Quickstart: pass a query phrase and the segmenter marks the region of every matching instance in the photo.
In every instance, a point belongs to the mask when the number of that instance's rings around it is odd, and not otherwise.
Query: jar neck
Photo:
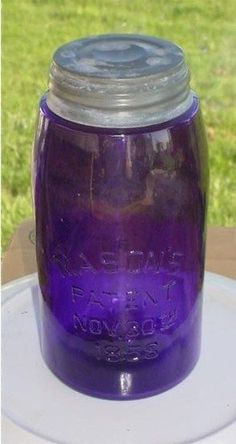
[[[191,106],[193,101],[193,93],[190,89],[183,98],[176,97],[167,103],[154,103],[145,107],[137,107],[134,109],[106,109],[83,106],[78,102],[73,101],[69,99],[56,94],[52,91],[49,90],[46,99],[47,105],[52,112],[61,117],[69,121],[80,124],[104,128],[121,128],[144,127],[166,122],[178,117],[188,110]]]

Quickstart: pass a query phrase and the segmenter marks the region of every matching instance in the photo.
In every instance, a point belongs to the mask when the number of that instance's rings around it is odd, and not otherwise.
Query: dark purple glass
[[[41,344],[43,356],[50,369],[64,382],[79,391],[99,397],[115,399],[133,399],[157,394],[177,384],[192,370],[199,356],[201,330],[202,286],[204,271],[205,227],[208,180],[207,151],[198,98],[194,96],[193,104],[184,114],[168,122],[151,127],[115,130],[90,127],[69,122],[53,114],[42,98],[35,147],[35,193],[37,256],[40,286],[43,298]]]

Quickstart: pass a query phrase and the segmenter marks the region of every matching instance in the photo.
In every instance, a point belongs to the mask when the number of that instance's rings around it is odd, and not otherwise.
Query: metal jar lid
[[[60,47],[54,54],[50,70],[49,90],[47,96],[48,107],[56,114],[70,121],[97,127],[122,128],[142,127],[167,121],[180,115],[191,106],[193,96],[189,84],[190,77],[182,49],[171,42],[153,37],[133,34],[111,34],[85,38],[68,43]]]

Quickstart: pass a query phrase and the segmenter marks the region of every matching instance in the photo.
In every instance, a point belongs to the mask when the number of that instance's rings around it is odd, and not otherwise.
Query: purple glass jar
[[[34,155],[34,187],[36,230],[36,245],[39,280],[42,294],[41,345],[43,357],[54,374],[71,387],[87,394],[112,399],[133,399],[157,394],[175,385],[188,375],[198,360],[200,348],[202,297],[202,285],[204,272],[205,230],[208,181],[207,150],[198,96],[190,90],[188,70],[182,50],[173,43],[151,37],[129,35],[108,35],[79,40],[65,45],[56,51],[51,65],[49,91],[41,100]]]

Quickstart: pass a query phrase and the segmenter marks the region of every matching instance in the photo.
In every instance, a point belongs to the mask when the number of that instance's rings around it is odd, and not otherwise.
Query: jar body
[[[118,130],[92,128],[71,123],[55,115],[48,108],[44,97],[41,102],[34,156],[34,186],[36,229],[36,248],[40,286],[42,294],[41,348],[45,361],[53,372],[68,385],[85,393],[111,399],[134,399],[159,393],[177,384],[191,371],[197,361],[200,349],[202,294],[202,284],[204,272],[205,230],[208,178],[207,152],[198,99],[195,95],[191,108],[181,116],[169,122],[146,128]]]

